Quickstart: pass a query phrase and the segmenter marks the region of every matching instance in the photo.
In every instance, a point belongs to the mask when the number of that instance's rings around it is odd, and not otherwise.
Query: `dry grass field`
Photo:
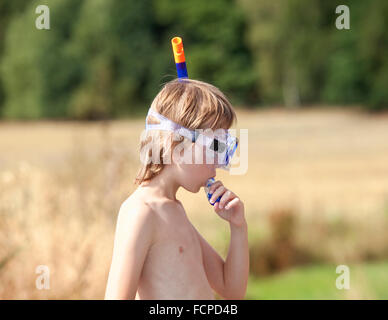
[[[103,299],[112,250],[116,215],[121,204],[135,188],[133,182],[139,162],[138,149],[139,135],[145,126],[142,119],[87,123],[67,122],[0,122],[0,299]],[[253,253],[257,245],[273,237],[270,217],[279,212],[291,212],[296,221],[292,228],[294,245],[322,261],[341,263],[388,256],[388,236],[386,232],[388,213],[388,115],[366,115],[357,111],[332,108],[301,110],[272,109],[257,111],[238,111],[237,129],[245,128],[249,129],[249,165],[247,175],[231,176],[221,170],[217,176],[229,188],[241,197],[245,204]],[[181,189],[178,194],[194,224],[216,248],[225,254],[228,242],[228,227],[210,208],[202,191],[196,195]],[[37,290],[35,268],[40,265],[47,265],[50,269],[50,290]]]

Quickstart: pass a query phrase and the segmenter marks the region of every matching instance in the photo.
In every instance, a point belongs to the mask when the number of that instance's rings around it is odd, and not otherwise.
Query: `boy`
[[[118,215],[112,261],[105,295],[105,299],[214,299],[214,291],[226,299],[243,299],[246,292],[249,270],[249,262],[247,232],[247,225],[244,215],[244,206],[241,200],[220,181],[216,181],[209,190],[212,195],[210,202],[215,203],[213,209],[220,217],[229,222],[231,233],[228,255],[225,262],[189,221],[181,202],[175,197],[179,186],[195,194],[205,185],[208,179],[216,176],[216,168],[221,167],[220,162],[190,163],[178,161],[173,157],[166,157],[180,142],[196,156],[200,154],[202,158],[210,153],[207,143],[200,144],[195,137],[190,141],[190,133],[197,129],[228,130],[236,119],[234,110],[224,95],[216,87],[200,81],[187,79],[172,81],[166,84],[153,101],[146,122],[146,132],[141,139],[142,165],[135,181],[139,186],[122,205]],[[154,152],[155,143],[159,146],[158,152]]]

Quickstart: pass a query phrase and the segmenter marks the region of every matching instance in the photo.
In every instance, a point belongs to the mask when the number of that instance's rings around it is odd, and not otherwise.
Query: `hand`
[[[224,187],[221,181],[218,180],[212,184],[208,192],[212,194],[210,201],[212,203],[221,196],[220,201],[214,204],[214,210],[219,216],[233,225],[239,227],[243,226],[246,223],[244,215],[244,205],[242,201],[231,191]]]

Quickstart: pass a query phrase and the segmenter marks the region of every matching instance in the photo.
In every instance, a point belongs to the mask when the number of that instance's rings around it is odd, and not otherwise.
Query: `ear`
[[[186,163],[184,159],[188,152],[192,152],[195,144],[190,141],[182,136],[179,137],[183,138],[179,141],[174,140],[176,141],[175,142],[172,146],[173,146],[171,151],[172,157],[172,164],[181,164]]]

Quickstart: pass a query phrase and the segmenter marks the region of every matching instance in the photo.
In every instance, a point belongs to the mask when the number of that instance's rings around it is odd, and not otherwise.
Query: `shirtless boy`
[[[201,210],[212,210],[230,224],[230,241],[228,253],[225,261],[200,234],[190,221],[181,202],[176,198],[177,188],[182,187],[190,192],[197,193],[223,164],[218,158],[209,164],[205,156],[209,154],[208,145],[198,143],[195,139],[190,140],[188,136],[176,134],[172,127],[183,127],[186,133],[198,129],[229,129],[236,119],[235,112],[227,99],[216,87],[200,81],[187,79],[183,81],[174,80],[166,84],[153,101],[146,121],[148,128],[141,139],[140,148],[142,155],[142,165],[136,178],[137,188],[121,206],[117,221],[112,260],[104,299],[215,299],[214,292],[226,299],[243,299],[246,292],[249,270],[249,263],[247,225],[244,214],[244,205],[237,195],[223,185],[221,181],[217,181],[209,188],[212,195],[210,202],[215,204]],[[164,157],[179,143],[184,143],[186,149],[191,147],[193,162],[178,161],[173,157]],[[157,162],[151,148],[158,143]],[[198,153],[204,161],[198,164]]]

